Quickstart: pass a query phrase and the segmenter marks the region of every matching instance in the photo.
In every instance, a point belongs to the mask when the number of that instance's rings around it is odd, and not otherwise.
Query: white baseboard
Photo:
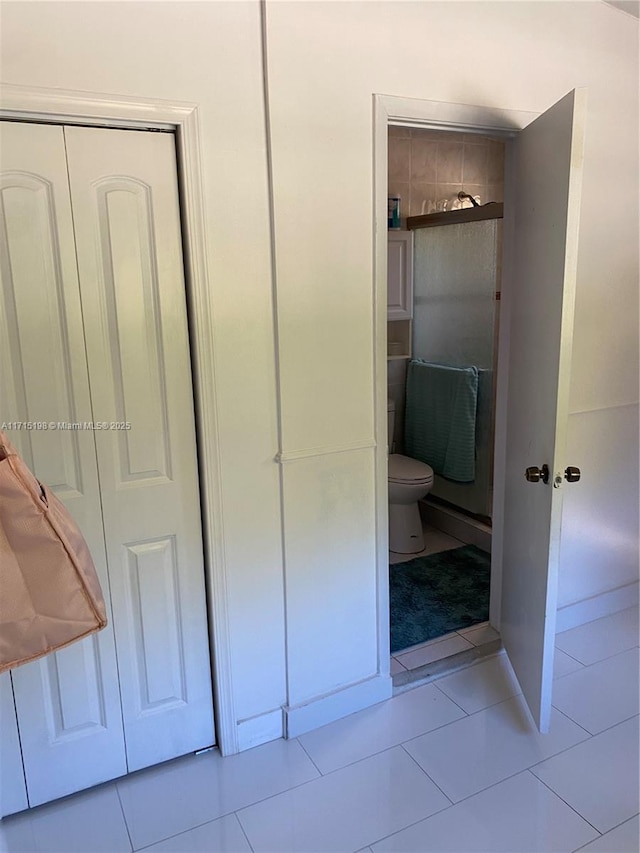
[[[293,738],[324,725],[390,698],[393,692],[392,678],[388,675],[379,675],[329,694],[318,697],[302,704],[284,709],[286,738]]]
[[[284,737],[284,728],[283,711],[280,707],[269,712],[244,720],[239,721],[237,725],[237,735],[239,751],[243,751],[270,741]]]
[[[639,590],[640,586],[638,582],[634,582],[605,593],[591,597],[585,600],[559,608],[557,612],[556,632],[559,633],[603,617],[637,605],[639,601]]]

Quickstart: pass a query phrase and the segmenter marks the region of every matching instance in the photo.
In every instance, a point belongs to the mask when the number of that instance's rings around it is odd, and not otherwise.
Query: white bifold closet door
[[[179,215],[175,144],[173,134],[65,127],[79,274],[94,417],[104,422],[130,425],[131,429],[95,431],[100,487],[113,609],[128,767],[131,771],[213,743],[213,718],[193,397]]]
[[[53,126],[2,123],[2,225],[0,229],[2,285],[0,324],[0,421],[39,424],[93,420],[87,368],[63,130]],[[126,773],[126,763],[112,617],[107,599],[109,625],[101,632],[39,661],[16,668],[12,673],[22,753],[31,806]],[[86,538],[107,598],[109,588],[94,435],[89,430],[21,429],[7,433],[37,477],[48,484],[71,512]]]
[[[2,420],[106,424],[106,429],[34,430],[10,433],[39,477],[50,484],[78,520],[94,557],[110,608],[110,626],[93,637],[11,672],[29,801],[31,806],[214,743],[214,735],[195,433],[174,141],[170,133],[16,124],[3,127],[3,246]]]

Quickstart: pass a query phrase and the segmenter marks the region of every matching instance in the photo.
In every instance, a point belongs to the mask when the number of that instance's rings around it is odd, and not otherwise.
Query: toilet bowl
[[[417,553],[424,549],[424,539],[418,502],[429,493],[433,485],[434,473],[430,466],[417,460],[398,454],[390,454],[388,461],[389,540],[389,550],[396,553],[408,554]],[[393,401],[388,401],[388,439],[392,447],[395,412]]]

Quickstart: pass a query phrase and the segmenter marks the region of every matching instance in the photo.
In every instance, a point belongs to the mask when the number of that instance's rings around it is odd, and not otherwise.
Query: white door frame
[[[181,211],[184,234],[184,261],[189,311],[191,345],[194,358],[194,385],[203,525],[205,571],[208,594],[207,604],[217,744],[223,755],[237,753],[239,749],[232,684],[231,655],[221,490],[213,335],[200,152],[201,147],[198,108],[194,104],[153,99],[144,99],[4,84],[2,88],[0,118],[43,122],[128,128],[170,130],[176,132]]]
[[[388,124],[397,124],[429,129],[481,132],[510,139],[537,117],[538,113],[400,97],[377,94],[373,96],[374,126],[374,338],[376,469],[377,582],[379,607],[378,618],[378,638],[379,664],[382,672],[388,671],[390,647],[389,632],[387,422],[387,280],[387,264]],[[494,486],[490,597],[490,621],[498,630],[500,625],[502,563],[505,447],[509,352],[509,318],[503,313],[504,301],[500,319],[495,430]],[[509,253],[511,226],[507,220],[505,227],[503,253]],[[506,199],[516,189],[505,185]],[[506,272],[512,266],[505,262],[503,267]]]

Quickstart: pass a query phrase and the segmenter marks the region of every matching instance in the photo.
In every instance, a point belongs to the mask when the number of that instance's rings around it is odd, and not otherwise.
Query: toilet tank
[[[393,449],[394,424],[395,420],[395,404],[392,399],[388,399],[387,407],[388,417],[388,432],[387,441],[390,453]]]

